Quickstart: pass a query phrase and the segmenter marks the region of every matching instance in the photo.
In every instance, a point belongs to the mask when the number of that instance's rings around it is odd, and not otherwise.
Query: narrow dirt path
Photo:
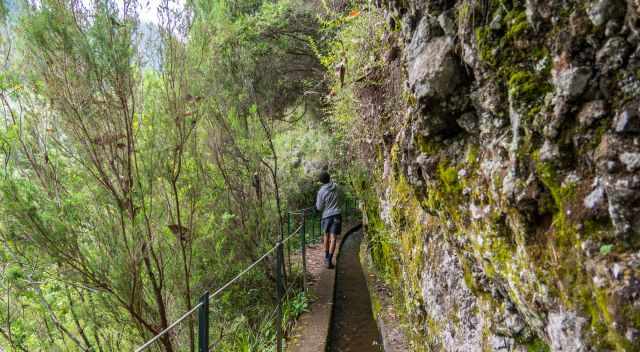
[[[342,245],[338,259],[335,296],[328,351],[333,352],[375,352],[382,351],[378,330],[373,315],[366,280],[358,256],[363,233],[359,231],[347,237]]]

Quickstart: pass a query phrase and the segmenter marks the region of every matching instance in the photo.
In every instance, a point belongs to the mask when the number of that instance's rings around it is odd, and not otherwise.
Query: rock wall
[[[381,4],[388,28],[382,39],[387,51],[379,56],[385,63],[375,69],[376,83],[359,82],[360,119],[373,126],[370,143],[377,161],[371,189],[362,183],[369,248],[378,269],[394,289],[394,298],[407,323],[415,351],[527,351],[640,351],[640,41],[640,0],[571,0],[457,0],[398,0]]]

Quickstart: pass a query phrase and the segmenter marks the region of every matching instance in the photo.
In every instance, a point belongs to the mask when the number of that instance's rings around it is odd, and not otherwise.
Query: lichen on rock
[[[371,177],[359,187],[366,216],[368,242],[372,260],[393,289],[394,299],[407,324],[415,351],[478,351],[482,350],[537,351],[637,351],[640,345],[640,170],[640,40],[640,2],[628,0],[559,1],[555,0],[427,1],[388,1],[380,10],[401,27],[385,29],[396,33],[403,75],[381,75],[383,86],[400,79],[406,88],[402,95],[386,95],[381,104],[388,108],[390,100],[403,103],[385,111],[384,117],[366,116],[373,132],[379,125],[377,144]]]

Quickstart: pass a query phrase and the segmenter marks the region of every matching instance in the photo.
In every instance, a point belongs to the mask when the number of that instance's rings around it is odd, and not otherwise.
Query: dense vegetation
[[[333,48],[322,46],[336,31],[335,20],[347,6],[297,1],[261,1],[193,0],[185,4],[161,1],[155,23],[143,21],[140,16],[150,6],[134,1],[95,1],[49,0],[27,2],[0,0],[1,31],[0,40],[0,195],[0,346],[11,351],[129,351],[160,331],[192,306],[206,289],[220,286],[271,247],[285,229],[285,210],[309,206],[315,187],[315,172],[330,160],[331,168],[339,172],[349,156],[341,154],[341,135],[327,120],[325,69],[334,64],[324,59]],[[273,324],[274,278],[272,262],[268,261],[215,301],[213,323],[219,350],[269,350],[275,341]],[[188,320],[177,334],[162,338],[155,349],[194,351],[194,320]],[[293,287],[288,296],[285,318],[292,319],[305,307],[305,298]]]
[[[189,310],[206,290],[219,287],[272,247],[288,229],[287,210],[309,207],[317,187],[316,174],[326,166],[348,191],[357,193],[363,215],[368,276],[376,279],[373,315],[394,331],[403,331],[411,351],[638,351],[640,340],[640,4],[637,0],[408,0],[398,1],[290,0],[0,0],[0,351],[131,351]],[[269,257],[211,304],[215,351],[271,351],[276,344],[274,257]],[[300,268],[288,267],[283,326],[290,329],[310,299],[299,290]],[[153,351],[195,351],[195,319],[188,319],[153,346]]]

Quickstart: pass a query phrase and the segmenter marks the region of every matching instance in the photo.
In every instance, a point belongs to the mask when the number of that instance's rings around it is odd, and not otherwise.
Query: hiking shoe
[[[334,268],[334,265],[333,265],[331,260],[329,258],[326,262],[327,264],[327,268],[330,269]]]
[[[329,257],[325,257],[324,260],[325,265],[328,266],[330,265],[330,259]]]

